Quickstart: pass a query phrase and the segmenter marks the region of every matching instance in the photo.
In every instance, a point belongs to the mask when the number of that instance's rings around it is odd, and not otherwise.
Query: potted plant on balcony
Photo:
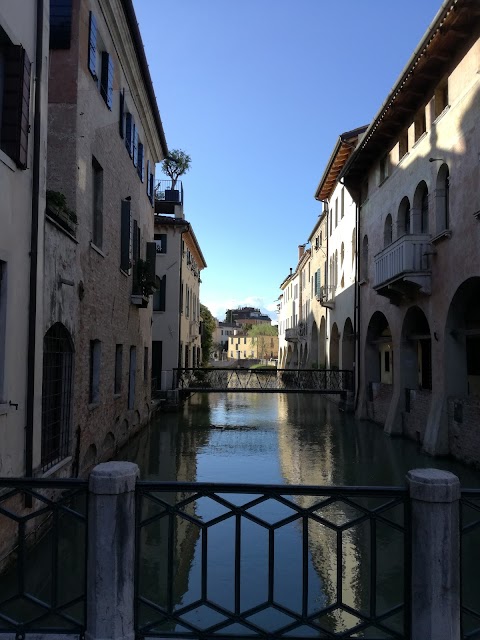
[[[171,189],[165,189],[165,200],[171,202],[180,202],[180,197],[179,190],[176,189],[176,185],[179,177],[184,174],[189,170],[191,162],[191,157],[182,150],[175,149],[171,151],[169,155],[164,160],[162,164],[162,170],[171,180]]]

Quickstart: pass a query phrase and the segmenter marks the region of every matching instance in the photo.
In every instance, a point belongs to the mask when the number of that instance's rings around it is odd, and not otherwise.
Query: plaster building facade
[[[188,368],[201,366],[201,335],[200,294],[201,272],[207,265],[191,224],[185,220],[183,212],[183,200],[181,195],[180,202],[171,210],[168,200],[164,199],[156,202],[155,228],[157,289],[153,297],[152,356],[152,378],[157,389],[165,391],[171,389],[173,384],[173,373],[176,368]],[[172,210],[173,216],[159,212]]]
[[[226,321],[230,323],[235,323],[240,326],[246,326],[258,324],[271,324],[271,317],[261,313],[260,309],[251,307],[240,307],[236,309],[230,309],[226,311]]]
[[[228,359],[232,360],[278,360],[278,350],[279,340],[278,336],[270,335],[263,335],[251,336],[240,332],[235,335],[228,337]]]
[[[227,359],[228,341],[230,336],[233,336],[236,331],[239,330],[239,326],[235,323],[229,323],[216,320],[215,324],[215,328],[212,339],[213,345],[213,350],[212,357],[217,360]]]
[[[43,237],[46,181],[46,163],[49,24],[49,2],[20,0],[14,2],[2,2],[0,9],[0,191],[2,200],[0,214],[0,476],[31,476],[40,461],[41,388],[42,342]]]
[[[47,201],[47,219],[45,229],[45,285],[43,395],[41,469],[82,476],[95,463],[107,458],[149,418],[151,394],[151,297],[155,258],[154,229],[154,167],[168,152],[166,142],[140,35],[131,0],[72,0],[71,5],[52,1],[52,7],[62,4],[63,19],[50,42]]]
[[[358,415],[378,421],[390,434],[403,434],[420,442],[424,450],[432,454],[451,454],[467,462],[480,463],[480,320],[479,308],[480,284],[479,248],[480,238],[480,190],[478,153],[480,146],[480,6],[465,0],[445,2],[344,169],[344,181],[360,207],[359,260],[359,364]]]

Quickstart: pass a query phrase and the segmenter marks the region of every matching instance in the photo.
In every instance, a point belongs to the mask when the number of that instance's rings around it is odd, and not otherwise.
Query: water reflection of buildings
[[[342,431],[337,408],[319,397],[309,397],[307,406],[305,398],[286,394],[278,396],[279,410],[278,432],[279,446],[279,457],[283,476],[287,484],[340,486],[362,484],[363,466],[366,473],[364,484],[370,484],[372,480],[368,473],[368,465],[364,464],[359,442],[355,437],[355,429],[347,435]],[[342,534],[342,602],[368,616],[370,607],[370,571],[372,560],[370,553],[369,522],[346,529]],[[402,538],[378,526],[376,560],[378,568],[377,579],[383,590],[377,594],[377,611],[384,611],[403,600],[402,584],[403,558]],[[325,526],[313,521],[309,524],[309,549],[313,565],[322,582],[328,606],[336,600],[337,588],[337,543],[336,532]],[[341,525],[359,516],[359,512],[343,502],[336,502],[328,508],[318,510],[317,514],[336,525]],[[323,621],[330,626],[332,631],[340,632],[355,625],[359,620],[341,610],[337,610]],[[294,498],[302,507],[309,507],[320,499],[312,496],[299,496]],[[306,424],[305,414],[307,410],[318,417],[318,429]],[[381,572],[387,567],[390,573],[388,582]]]

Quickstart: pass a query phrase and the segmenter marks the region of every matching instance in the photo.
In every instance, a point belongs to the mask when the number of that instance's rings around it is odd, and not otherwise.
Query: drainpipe
[[[354,412],[358,409],[360,380],[360,331],[361,327],[360,320],[360,289],[359,291],[361,250],[360,249],[360,193],[358,191],[356,201],[356,255],[354,301],[354,338],[356,342],[355,373],[355,377],[354,381],[355,387],[355,391]]]
[[[26,423],[25,432],[25,477],[33,477],[33,426],[35,401],[36,337],[37,302],[38,243],[40,190],[40,155],[41,147],[42,97],[43,45],[44,11],[44,0],[37,0],[36,56],[35,65],[35,102],[32,183],[31,247],[30,253],[28,341],[27,373]]]

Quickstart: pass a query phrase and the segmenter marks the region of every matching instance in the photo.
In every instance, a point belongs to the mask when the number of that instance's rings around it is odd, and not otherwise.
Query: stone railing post
[[[460,549],[459,514],[460,484],[458,478],[452,473],[435,469],[414,469],[407,474],[411,503],[412,547],[412,579],[411,586],[412,640],[460,640]]]
[[[134,572],[135,550],[135,485],[139,472],[137,464],[126,462],[108,462],[96,465],[89,478],[88,551],[87,576],[87,619],[86,640],[134,640]]]

